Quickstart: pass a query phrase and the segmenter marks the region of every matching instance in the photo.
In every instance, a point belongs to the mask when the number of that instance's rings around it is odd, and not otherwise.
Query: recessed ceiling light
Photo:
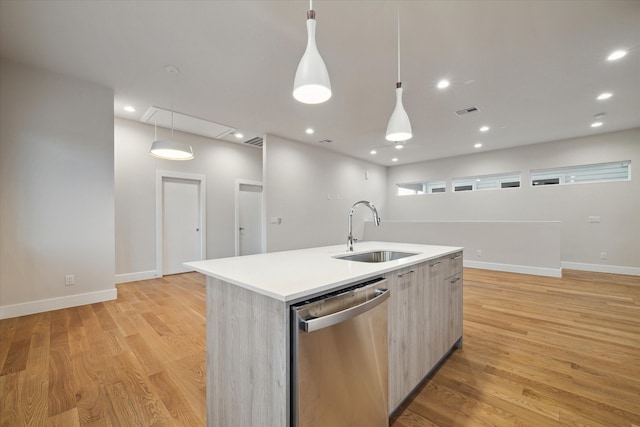
[[[401,143],[396,143],[395,146],[396,149],[399,150],[403,149],[404,147],[405,146]]]
[[[372,150],[371,149],[370,154],[373,155],[377,154],[377,151],[376,150]]]
[[[398,158],[392,158],[392,160],[391,158],[392,162],[397,162],[398,160]]]
[[[448,80],[444,79],[442,80],[440,80],[437,84],[437,88],[442,89],[444,89],[450,86],[450,82]]]
[[[480,127],[480,132],[486,132],[490,130],[490,127],[485,125],[485,126]]]
[[[484,145],[481,143],[476,143],[475,145],[474,143],[474,148],[480,148]]]
[[[244,137],[244,135],[242,133],[236,132],[235,131],[234,136],[238,139],[240,139]]]
[[[129,105],[128,105],[123,108],[123,109],[128,112],[135,112],[136,110],[133,106]]]
[[[310,128],[308,128],[304,131],[308,134],[312,134],[314,133],[314,129]]]
[[[604,92],[597,96],[597,100],[605,100],[611,98],[613,94],[608,92]]]
[[[613,52],[607,57],[607,60],[612,61],[620,59],[627,55],[628,52],[625,50],[617,50]]]
[[[603,125],[603,122],[597,121],[598,122],[593,122],[590,126],[594,128],[599,127]]]

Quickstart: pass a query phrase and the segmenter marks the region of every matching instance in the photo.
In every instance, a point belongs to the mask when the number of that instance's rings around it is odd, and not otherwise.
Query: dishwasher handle
[[[299,328],[303,331],[308,333],[332,326],[353,318],[380,305],[389,298],[390,294],[389,290],[381,288],[382,289],[376,289],[376,297],[362,303],[338,312],[329,315],[308,320],[302,319],[299,320]]]

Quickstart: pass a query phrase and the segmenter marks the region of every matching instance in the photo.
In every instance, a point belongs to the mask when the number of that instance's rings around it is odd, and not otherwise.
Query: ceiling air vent
[[[468,114],[477,112],[480,110],[476,107],[470,107],[456,111],[456,114],[459,116],[467,115]]]
[[[318,141],[318,143],[322,144],[326,144],[334,142],[333,141],[329,139],[326,139]]]
[[[261,137],[255,137],[243,142],[246,144],[258,147],[262,147],[263,145],[263,138]]]

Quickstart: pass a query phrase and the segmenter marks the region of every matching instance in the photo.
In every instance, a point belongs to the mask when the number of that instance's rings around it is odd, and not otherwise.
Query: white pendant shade
[[[161,159],[174,160],[190,160],[194,158],[192,147],[189,145],[178,142],[167,140],[157,140],[152,143],[150,154]]]
[[[395,142],[409,140],[412,136],[412,131],[409,118],[403,106],[402,99],[402,95],[403,91],[402,87],[396,87],[396,105],[388,123],[386,134],[386,140]]]
[[[328,100],[332,96],[330,80],[327,69],[323,60],[317,48],[315,39],[316,19],[310,18],[306,21],[308,36],[308,40],[306,49],[297,69],[294,82],[293,96],[297,101],[308,104],[315,104],[322,103]]]

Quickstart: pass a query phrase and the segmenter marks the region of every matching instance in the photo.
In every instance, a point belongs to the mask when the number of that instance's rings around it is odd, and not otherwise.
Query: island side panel
[[[212,277],[207,277],[207,425],[211,427],[238,427],[255,426],[274,427],[289,426],[289,367],[288,312],[286,303],[247,290]]]

